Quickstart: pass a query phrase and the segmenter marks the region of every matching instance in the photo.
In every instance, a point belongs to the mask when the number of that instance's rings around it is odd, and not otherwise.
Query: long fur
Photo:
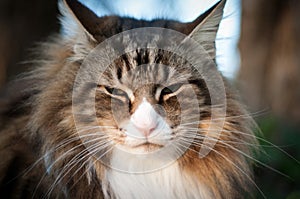
[[[73,115],[72,102],[72,93],[76,76],[83,60],[100,41],[106,33],[114,33],[113,28],[120,31],[145,26],[164,26],[187,34],[188,28],[194,38],[202,40],[209,37],[201,37],[201,31],[217,31],[215,20],[220,18],[225,1],[223,1],[194,23],[182,24],[163,20],[153,21],[139,21],[132,19],[112,17],[98,18],[100,20],[114,24],[119,24],[119,27],[97,27],[104,32],[101,37],[97,37],[82,26],[76,17],[76,11],[71,12],[65,1],[60,4],[64,16],[63,25],[69,34],[57,35],[39,47],[40,54],[34,62],[34,69],[15,82],[6,93],[6,100],[1,103],[1,112],[0,153],[3,158],[0,164],[0,193],[7,198],[41,198],[45,197],[56,198],[167,198],[241,198],[245,194],[250,195],[253,185],[251,163],[253,146],[256,142],[251,129],[253,122],[240,103],[236,94],[230,90],[226,83],[226,110],[225,123],[219,136],[209,129],[220,128],[211,120],[211,109],[218,109],[211,106],[208,91],[199,74],[193,73],[184,67],[188,64],[179,57],[171,57],[168,52],[152,50],[130,52],[116,60],[104,73],[103,84],[120,85],[119,75],[127,78],[122,83],[137,81],[143,77],[137,75],[143,69],[138,65],[155,63],[170,65],[190,78],[198,77],[197,82],[191,84],[197,95],[200,106],[201,117],[194,140],[181,157],[171,164],[151,172],[138,174],[134,173],[125,173],[111,168],[95,157],[95,153],[100,154],[110,162],[117,164],[126,164],[129,168],[141,164],[135,158],[126,160],[113,147],[117,144],[122,144],[122,138],[117,137],[119,131],[112,117],[111,108],[111,98],[103,93],[97,93],[95,107],[98,120],[81,120],[86,126],[80,135],[90,137],[91,141],[98,139],[105,143],[92,142],[94,147],[92,152],[83,142],[77,131]],[[188,110],[178,110],[178,102],[172,98],[160,104],[166,109],[166,120],[171,125],[177,125],[179,114],[185,111],[189,114],[193,112],[193,106]],[[171,82],[181,79],[168,69],[152,67],[147,70],[150,74],[156,73],[161,75],[151,75],[152,78],[166,78]],[[217,143],[206,157],[199,157],[199,151],[202,146],[204,135]],[[89,101],[80,101],[78,110],[88,118],[89,112],[85,108]],[[209,43],[209,49],[212,59],[214,58],[214,41],[201,41]],[[207,25],[203,30],[196,25],[206,25],[205,20],[214,26],[211,30]],[[131,108],[133,112],[140,102],[138,96]],[[99,126],[101,127],[101,136],[95,138],[90,135],[96,134]],[[89,96],[93,94],[88,86],[84,91],[84,95]],[[143,162],[143,164],[155,164],[155,158]],[[142,89],[143,93],[152,90],[149,86]],[[125,112],[120,105],[119,116],[124,117],[122,112]],[[190,138],[178,136],[184,141]],[[187,129],[178,129],[178,131],[187,132]],[[137,72],[126,73],[129,69]],[[167,78],[161,74],[169,74]],[[114,127],[107,130],[106,126]],[[187,97],[189,93],[182,92]],[[210,18],[215,22],[211,23]]]

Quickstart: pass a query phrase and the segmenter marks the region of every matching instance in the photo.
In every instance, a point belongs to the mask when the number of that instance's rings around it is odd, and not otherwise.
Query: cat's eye
[[[168,95],[174,93],[180,89],[182,85],[183,84],[177,83],[179,84],[174,84],[164,88],[161,90],[161,95]]]
[[[114,98],[118,99],[124,102],[129,99],[131,98],[129,97],[127,92],[121,89],[113,87],[108,86],[104,86],[100,85],[99,87],[98,85],[98,89]]]
[[[121,96],[126,97],[127,95],[128,94],[124,91],[120,89],[107,86],[104,86],[105,89],[109,94],[117,96]]]
[[[170,98],[171,97],[175,96],[177,94],[181,91],[183,87],[183,83],[176,83],[178,84],[169,85],[171,86],[164,87],[160,89],[158,89],[157,98],[160,99],[166,100]]]

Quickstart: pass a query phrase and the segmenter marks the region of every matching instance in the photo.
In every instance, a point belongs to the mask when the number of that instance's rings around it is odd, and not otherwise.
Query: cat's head
[[[222,18],[225,0],[222,0],[192,22],[184,23],[167,20],[158,20],[148,21],[112,16],[99,17],[93,12],[78,1],[72,0],[65,0],[60,2],[61,18],[63,29],[61,40],[47,50],[48,55],[55,56],[56,61],[37,70],[42,73],[48,81],[42,84],[40,98],[51,98],[50,102],[40,99],[33,118],[34,129],[41,128],[35,124],[56,128],[61,127],[74,128],[54,138],[69,137],[70,131],[72,136],[78,136],[93,155],[97,153],[102,154],[102,149],[120,147],[134,153],[138,152],[149,153],[172,145],[167,151],[182,155],[196,139],[194,146],[198,152],[209,127],[208,121],[214,116],[225,117],[225,90],[223,82],[215,64],[215,41],[218,28]],[[216,142],[219,133],[213,133],[210,142]]]
[[[225,1],[221,1],[191,23],[181,23],[176,21],[162,20],[145,21],[113,16],[99,17],[83,5],[77,1],[70,0],[61,2],[61,9],[64,15],[62,21],[65,31],[65,37],[73,42],[73,53],[71,60],[82,65],[76,76],[73,94],[73,112],[77,129],[85,145],[94,153],[97,145],[102,148],[98,142],[99,138],[106,138],[108,146],[134,153],[136,159],[136,153],[148,153],[167,148],[160,156],[170,155],[173,159],[185,152],[194,139],[203,140],[207,132],[198,126],[210,126],[206,123],[212,118],[211,108],[213,104],[226,102],[217,102],[212,100],[212,88],[220,96],[225,93],[223,83],[216,71],[215,60],[215,42],[217,30],[222,17]],[[215,85],[206,84],[213,79]],[[200,142],[194,145],[199,150]],[[103,150],[98,150],[99,157]],[[220,113],[219,118],[225,114]],[[214,138],[218,137],[216,132]]]
[[[89,9],[77,1],[73,0],[66,0],[60,2],[60,8],[63,15],[61,19],[64,30],[59,40],[47,46],[44,50],[49,61],[32,73],[39,79],[43,79],[42,83],[36,86],[39,91],[36,97],[32,119],[30,125],[33,130],[39,132],[45,152],[51,155],[45,159],[47,168],[63,167],[70,161],[75,165],[87,165],[78,168],[85,168],[101,159],[108,164],[117,156],[119,160],[116,164],[138,158],[138,154],[150,155],[152,160],[171,156],[167,161],[174,160],[183,156],[182,160],[197,161],[202,147],[215,151],[214,146],[210,144],[232,139],[238,139],[240,135],[230,133],[230,129],[240,130],[242,121],[231,121],[225,118],[224,107],[227,106],[226,115],[231,116],[238,115],[242,113],[238,104],[229,96],[225,96],[226,90],[215,65],[215,45],[216,35],[223,13],[225,1],[222,0],[192,22],[188,23],[181,23],[176,21],[162,20],[145,21],[113,16],[99,17]],[[115,154],[117,149],[117,153],[126,152],[128,156]],[[237,164],[243,165],[244,159],[240,159]],[[143,163],[145,157],[141,156],[141,161],[136,163]],[[157,166],[165,165],[155,165],[146,169],[153,169]],[[191,155],[186,152],[197,152]]]

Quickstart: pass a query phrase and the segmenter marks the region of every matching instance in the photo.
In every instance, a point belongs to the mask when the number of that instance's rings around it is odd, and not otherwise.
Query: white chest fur
[[[182,172],[179,167],[176,162],[171,165],[167,167],[153,172],[141,174],[134,174],[126,172],[122,172],[111,169],[106,172],[106,183],[103,184],[109,184],[109,191],[107,185],[103,185],[104,192],[108,192],[112,193],[118,199],[152,199],[156,198],[161,199],[174,199],[178,198],[183,199],[203,199],[212,198],[208,190],[204,184],[200,184],[199,179],[196,180],[194,176],[189,176]],[[111,196],[106,195],[107,199]]]

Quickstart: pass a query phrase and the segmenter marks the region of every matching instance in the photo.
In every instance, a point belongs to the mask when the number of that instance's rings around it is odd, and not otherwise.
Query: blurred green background
[[[262,150],[260,155],[258,155],[258,160],[283,174],[280,174],[270,169],[258,164],[255,170],[257,184],[261,189],[267,198],[274,199],[281,199],[285,198],[290,199],[300,199],[300,165],[299,161],[300,157],[300,130],[296,125],[284,123],[280,119],[273,116],[265,116],[265,117],[257,119],[259,127],[263,133],[263,137],[261,136],[260,144],[262,145],[261,150]],[[263,198],[261,194],[257,193],[257,198]],[[277,146],[272,146],[269,142],[270,142]]]

